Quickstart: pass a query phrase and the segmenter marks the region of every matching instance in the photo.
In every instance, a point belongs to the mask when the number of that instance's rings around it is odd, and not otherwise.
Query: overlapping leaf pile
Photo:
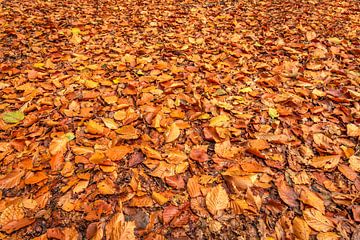
[[[304,0],[278,1],[170,1],[61,0],[11,1],[3,0],[0,4],[0,213],[0,239],[149,239],[319,239],[360,239],[360,204],[360,146],[359,5],[357,1]]]

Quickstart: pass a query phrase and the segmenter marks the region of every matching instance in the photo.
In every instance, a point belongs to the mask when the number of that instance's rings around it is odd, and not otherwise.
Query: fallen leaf
[[[341,158],[341,156],[339,155],[331,155],[327,156],[314,157],[309,161],[310,165],[316,168],[320,168],[329,169],[333,168],[337,166]]]
[[[178,127],[176,123],[174,123],[170,125],[169,129],[165,134],[165,138],[167,143],[175,141],[180,135],[181,132],[179,127]]]
[[[347,135],[351,137],[359,137],[360,135],[360,126],[358,126],[354,124],[347,124]]]
[[[303,202],[303,203],[315,208],[315,209],[319,210],[322,214],[325,214],[325,207],[324,202],[317,194],[313,192],[309,189],[307,187],[303,186],[301,189],[299,200]]]
[[[354,171],[359,172],[360,172],[360,156],[351,156],[349,159],[350,166]]]
[[[338,240],[342,238],[337,234],[334,232],[324,232],[322,233],[318,233],[316,237],[317,240]]]
[[[15,187],[20,184],[21,179],[24,175],[25,174],[24,170],[20,169],[16,169],[6,175],[1,176],[0,179],[0,189],[7,189]]]
[[[214,215],[216,215],[220,212],[219,211],[223,210],[227,208],[229,203],[229,198],[225,190],[221,185],[217,185],[216,187],[211,188],[211,190],[207,193],[206,198],[206,204],[208,211]]]
[[[311,229],[310,229],[308,225],[303,219],[299,217],[295,217],[293,221],[293,227],[294,235],[300,240],[309,240],[310,238]]]
[[[298,207],[299,205],[298,200],[297,202],[298,196],[298,195],[294,190],[294,189],[287,184],[284,180],[283,178],[280,178],[275,181],[276,188],[277,187],[280,198],[288,205],[291,207]]]
[[[274,108],[269,108],[268,111],[269,116],[273,119],[274,119],[279,117],[279,115],[278,111]]]
[[[131,152],[132,152],[132,148],[126,145],[121,145],[123,146],[116,146],[109,149],[105,152],[105,153],[108,158],[113,161],[117,161],[122,160],[125,156]]]
[[[190,153],[189,157],[193,160],[200,162],[204,162],[209,160],[209,157],[207,153],[207,150],[201,147],[195,147],[197,148],[193,148]]]
[[[25,117],[24,113],[20,111],[15,111],[13,112],[6,112],[2,114],[2,118],[5,123],[15,124],[18,123],[24,119]]]
[[[326,232],[330,231],[334,228],[334,224],[319,211],[313,208],[308,208],[303,211],[303,215],[306,222],[311,228],[317,231],[322,232]]]

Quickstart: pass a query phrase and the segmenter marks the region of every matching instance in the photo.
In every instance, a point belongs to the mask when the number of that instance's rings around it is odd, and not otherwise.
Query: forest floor
[[[157,0],[1,0],[0,7],[0,239],[120,240],[143,239],[259,239],[270,240],[293,239],[308,240],[360,239],[360,67],[360,3],[356,0],[253,0],[225,1]]]

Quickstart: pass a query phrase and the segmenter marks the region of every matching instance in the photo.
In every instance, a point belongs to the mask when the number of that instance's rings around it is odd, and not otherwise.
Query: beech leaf
[[[6,112],[2,114],[2,118],[5,123],[14,124],[15,124],[23,120],[25,117],[24,113],[20,111],[15,111],[13,112]]]

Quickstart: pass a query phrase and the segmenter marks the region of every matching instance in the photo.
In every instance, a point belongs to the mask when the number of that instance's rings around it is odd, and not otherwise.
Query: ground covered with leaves
[[[207,1],[147,0],[1,0],[0,8],[0,239],[128,240],[135,239],[293,239],[308,240],[360,239],[360,144],[360,79],[359,66],[360,6],[358,0],[272,0]]]

